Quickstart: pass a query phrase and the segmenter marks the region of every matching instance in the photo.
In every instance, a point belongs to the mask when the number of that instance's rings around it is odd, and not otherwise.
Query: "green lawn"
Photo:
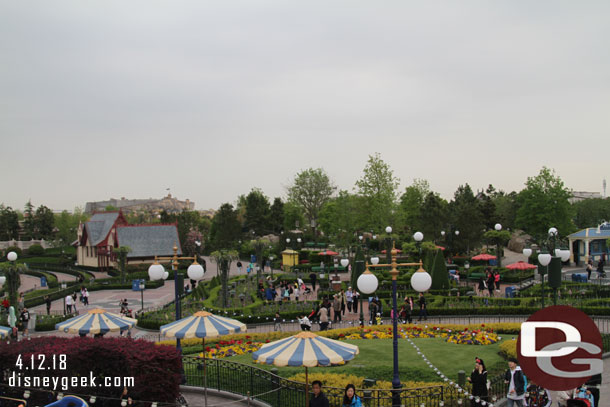
[[[447,343],[441,338],[428,338],[413,340],[427,358],[451,380],[457,380],[457,374],[459,370],[464,370],[468,375],[474,367],[474,358],[478,357],[484,360],[485,364],[491,368],[504,360],[499,353],[499,344],[482,346],[476,345],[460,345]],[[391,381],[393,373],[392,339],[372,339],[370,340],[355,340],[345,341],[359,346],[360,352],[354,360],[342,366],[310,368],[310,372],[320,371],[338,373],[348,373],[373,379]],[[402,339],[399,343],[399,370],[401,381],[413,380],[422,381],[433,381],[438,380],[438,376],[430,369],[417,352],[406,340]],[[303,368],[299,367],[278,368],[280,376],[287,377],[303,372]],[[229,360],[246,364],[253,364],[251,354],[232,356]],[[275,367],[259,364],[257,366],[268,370]],[[512,339],[514,335],[502,335],[503,340]]]

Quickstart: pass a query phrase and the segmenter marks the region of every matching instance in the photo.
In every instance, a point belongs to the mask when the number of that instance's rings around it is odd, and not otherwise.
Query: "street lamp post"
[[[161,257],[155,256],[155,261],[148,269],[149,276],[152,281],[163,279],[165,274],[163,266],[158,263],[159,260],[164,261],[170,260],[174,274],[175,294],[175,315],[176,321],[181,320],[181,308],[180,291],[178,275],[179,260],[191,260],[194,262],[188,267],[187,274],[190,279],[198,281],[202,279],[204,275],[204,269],[199,263],[198,265],[196,256],[192,256],[178,257],[178,246],[174,244],[173,251],[174,253],[172,257]],[[179,338],[176,338],[176,348],[182,353],[181,343]]]
[[[65,293],[62,293],[63,303],[63,314],[66,315],[66,299],[65,301],[66,296],[64,295],[63,294]],[[61,286],[62,291],[66,289],[67,285],[64,281],[63,283],[62,281]]]
[[[413,275],[411,279],[411,284],[414,289],[419,292],[427,291],[431,287],[432,280],[429,274],[423,269],[421,260],[415,263],[397,263],[397,255],[398,251],[395,247],[391,236],[388,240],[388,247],[387,251],[390,259],[390,264],[383,264],[372,265],[366,264],[366,270],[368,271],[369,267],[391,267],[390,274],[392,278],[392,304],[393,316],[392,320],[393,326],[393,376],[392,385],[393,389],[392,396],[392,407],[401,406],[401,397],[400,390],[401,386],[398,369],[398,344],[397,321],[397,278],[399,274],[397,267],[402,266],[419,266],[419,269]],[[391,235],[392,229],[389,225],[386,229],[386,234]],[[419,231],[420,235],[423,240],[423,234]]]
[[[378,280],[376,276],[367,268],[359,277],[357,280],[357,287],[360,292],[360,325],[364,327],[363,301],[363,296],[371,294],[377,289],[378,285]],[[376,265],[379,261],[379,258],[375,257],[371,259],[372,263]]]
[[[496,246],[497,264],[497,268],[498,270],[501,266],[501,261],[502,255],[500,251],[500,240],[498,237],[496,240]],[[494,227],[494,229],[498,232],[502,231],[502,226],[500,223],[496,223]]]
[[[141,309],[142,313],[144,309],[144,301],[143,297],[145,286],[145,284],[143,280],[141,280],[139,286],[139,287],[141,294]]]

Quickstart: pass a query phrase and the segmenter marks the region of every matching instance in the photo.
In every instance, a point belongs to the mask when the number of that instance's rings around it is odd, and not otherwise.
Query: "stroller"
[[[125,317],[133,318],[133,312],[132,310],[128,308],[128,303],[126,299],[124,299],[120,301],[120,306],[121,308],[119,313]]]

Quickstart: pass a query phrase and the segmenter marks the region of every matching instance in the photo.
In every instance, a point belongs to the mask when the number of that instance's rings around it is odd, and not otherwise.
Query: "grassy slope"
[[[483,346],[447,344],[442,338],[433,338],[431,339],[415,339],[414,342],[432,363],[452,380],[457,380],[457,374],[459,370],[464,370],[468,375],[474,366],[474,357],[481,357],[488,366],[492,366],[504,359],[499,355],[499,344]],[[360,352],[354,360],[343,366],[313,368],[309,371],[321,371],[327,373],[348,373],[373,379],[391,381],[393,373],[392,339],[377,339],[375,340],[357,340],[345,341],[359,346]],[[438,376],[426,365],[421,357],[406,340],[399,340],[399,372],[401,381],[413,380],[430,381],[438,381]],[[303,368],[290,367],[278,368],[280,376],[288,377],[303,372]],[[232,356],[229,360],[246,364],[253,364],[251,354]],[[256,366],[269,370],[275,366],[259,365]],[[514,336],[507,335],[502,337],[503,341]]]

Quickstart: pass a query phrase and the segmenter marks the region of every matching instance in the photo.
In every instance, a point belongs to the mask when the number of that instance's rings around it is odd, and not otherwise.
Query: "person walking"
[[[345,315],[346,305],[347,302],[345,293],[342,288],[339,295],[340,296],[341,304],[341,316]]]
[[[85,287],[84,286],[82,294],[83,298],[83,302],[86,308],[89,304],[89,293],[87,288]]]
[[[312,385],[313,397],[309,401],[309,407],[329,407],[329,401],[325,395],[322,391],[322,383],[318,380],[313,380]]]
[[[586,266],[586,270],[588,277],[588,282],[591,278],[591,274],[593,270],[593,261],[590,257],[589,259]]]
[[[20,293],[18,299],[18,301],[17,306],[18,306],[17,310],[20,314],[22,312],[25,307],[24,302],[24,294],[22,293]]]
[[[20,322],[23,328],[23,337],[27,337],[29,332],[28,327],[30,319],[30,314],[27,308],[25,307],[24,307],[20,315]]]
[[[376,323],[376,317],[378,310],[376,302],[374,300],[369,302],[369,310],[370,318],[369,320],[371,324],[375,325]]]
[[[44,300],[46,304],[47,315],[50,315],[51,306],[52,302],[49,295],[45,295]]]
[[[426,301],[424,295],[420,291],[419,295],[419,299],[418,301],[420,309],[419,314],[419,321],[421,321],[423,316],[424,320],[427,320],[427,316]]]
[[[312,287],[312,291],[314,292],[316,291],[316,287],[317,275],[315,272],[313,272],[309,275]]]
[[[508,384],[507,403],[507,407],[524,407],[525,391],[525,378],[516,358],[510,358],[508,362],[509,369],[505,373],[505,383]]]
[[[351,285],[348,289],[345,294],[348,313],[352,313],[353,303],[353,293]]]
[[[339,299],[339,295],[335,294],[334,296],[333,305],[334,315],[333,319],[333,323],[336,323],[341,321],[341,311],[342,303],[340,297]]]
[[[490,269],[488,270],[487,279],[487,286],[489,293],[489,297],[494,297],[495,281],[494,275]]]
[[[243,270],[242,269],[243,266],[241,262],[239,261],[237,261],[236,265],[240,274],[241,274]]]
[[[495,270],[494,274],[495,286],[497,292],[500,292],[500,274],[498,270]]]
[[[77,301],[77,297],[78,297],[76,290],[72,295],[72,305],[74,313],[77,313],[77,307],[76,305]]]
[[[276,312],[273,320],[274,322],[274,331],[281,331],[281,318],[279,312]]]
[[[414,307],[414,300],[412,296],[409,296],[407,300],[407,305],[408,305],[406,309],[407,313],[407,319],[408,323],[412,323],[412,318]]]
[[[487,372],[484,363],[481,359],[477,358],[475,360],[475,366],[468,380],[472,385],[472,395],[479,398],[482,401],[488,402],[487,374]],[[478,407],[479,402],[476,402],[475,399],[471,399],[471,407]]]
[[[359,299],[360,295],[358,291],[357,290],[353,290],[352,299],[352,305],[353,313],[358,313]]]
[[[69,293],[67,296],[66,294],[65,301],[67,315],[72,313],[72,304],[73,300],[71,295]]]
[[[360,398],[355,394],[355,390],[356,390],[354,385],[350,383],[346,386],[343,399],[342,407],[362,407],[362,402]]]
[[[320,331],[324,331],[328,329],[328,309],[323,306],[319,309],[318,313],[320,326]]]
[[[486,287],[486,285],[484,277],[480,277],[479,282],[477,287],[476,285],[477,291],[477,296],[484,296]]]

